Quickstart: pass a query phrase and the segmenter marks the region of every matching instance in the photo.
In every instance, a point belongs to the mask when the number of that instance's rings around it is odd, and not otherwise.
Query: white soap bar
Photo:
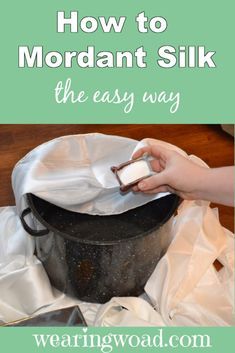
[[[144,160],[138,160],[135,162],[131,163],[128,165],[124,167],[117,172],[121,182],[125,185],[131,184],[137,180],[144,178],[151,175],[151,171],[149,167],[148,162]]]

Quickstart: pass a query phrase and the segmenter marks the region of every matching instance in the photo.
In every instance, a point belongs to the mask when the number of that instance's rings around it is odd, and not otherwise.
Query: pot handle
[[[33,236],[41,236],[45,235],[49,233],[49,231],[48,229],[40,230],[35,230],[30,227],[26,222],[24,218],[30,213],[32,212],[30,208],[25,208],[27,209],[23,210],[21,215],[20,218],[22,225],[26,232]]]

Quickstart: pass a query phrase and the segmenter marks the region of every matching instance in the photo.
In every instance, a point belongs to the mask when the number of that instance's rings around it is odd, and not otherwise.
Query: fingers
[[[168,192],[170,191],[167,185],[166,185],[156,188],[149,190],[143,192],[146,194],[155,194],[164,192]]]
[[[139,185],[136,185],[132,187],[132,191],[135,192],[139,192],[140,190],[138,186]]]
[[[154,159],[150,161],[151,167],[153,171],[158,172],[162,171],[165,165],[165,162],[163,160],[159,159]],[[142,148],[135,153],[132,158],[135,159],[136,159],[140,158],[143,154],[147,152],[149,155],[151,152],[151,148],[147,147],[143,147],[145,148]]]
[[[152,170],[158,173],[162,171],[165,167],[165,162],[161,160],[155,159],[151,160],[150,162]]]
[[[134,153],[132,157],[132,159],[136,159],[140,158],[143,154],[147,152],[147,153],[151,154],[151,148],[150,146],[146,146],[146,147],[141,148]]]
[[[169,161],[172,156],[173,151],[164,148],[164,147],[158,145],[154,145],[148,146],[142,148],[135,152],[132,158],[135,159],[140,158],[145,152],[155,158],[150,161],[153,172],[154,171],[158,173],[139,182],[138,184],[131,189],[135,192],[141,191],[145,193],[150,194],[156,193],[165,192],[169,191],[167,176],[168,174],[166,170],[167,161]]]
[[[140,158],[143,154],[147,152],[150,155],[155,158],[160,159],[166,160],[168,156],[172,151],[164,148],[164,147],[157,145],[153,145],[151,146],[146,146],[142,148],[141,148],[133,154],[132,158],[135,159]]]
[[[144,191],[145,194],[155,194],[163,192],[170,192],[168,191],[172,192],[173,191],[169,189],[168,185],[164,185],[153,189]],[[134,192],[141,192],[141,191],[138,186],[139,185],[137,185],[132,188],[133,193]]]
[[[162,172],[150,177],[143,180],[138,183],[138,187],[140,190],[145,192],[151,190],[157,189],[166,185],[167,185],[167,182],[166,177],[164,171]]]

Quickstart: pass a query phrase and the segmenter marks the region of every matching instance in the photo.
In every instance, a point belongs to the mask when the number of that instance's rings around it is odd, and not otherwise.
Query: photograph
[[[0,284],[0,325],[5,326],[156,326],[160,327],[169,326],[233,326],[234,252],[234,125],[214,124],[36,124],[2,124],[0,128]]]

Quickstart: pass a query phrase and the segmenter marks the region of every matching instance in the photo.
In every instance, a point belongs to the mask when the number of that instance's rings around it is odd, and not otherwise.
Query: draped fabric
[[[111,326],[224,326],[233,325],[234,281],[234,257],[233,234],[221,226],[217,211],[210,208],[208,202],[198,201],[183,201],[176,216],[171,223],[168,249],[145,286],[145,294],[140,297],[114,298],[104,305],[85,303],[69,297],[53,288],[42,265],[34,254],[34,241],[23,229],[18,214],[26,207],[24,194],[33,191],[36,195],[67,209],[95,214],[119,213],[150,201],[153,197],[133,194],[120,195],[117,182],[110,173],[109,166],[121,163],[129,159],[134,151],[144,144],[154,143],[164,145],[186,155],[184,152],[171,145],[148,138],[140,143],[133,140],[98,134],[89,134],[63,137],[49,142],[36,148],[21,160],[14,169],[12,178],[16,201],[16,207],[0,207],[0,322],[7,322],[68,306],[79,304],[88,325]],[[213,264],[217,258],[223,266],[218,273]],[[195,156],[190,156],[197,163],[206,165]],[[81,193],[82,184],[86,191]]]
[[[111,170],[111,166],[120,164],[129,160],[136,149],[146,144],[146,139],[140,142],[126,138],[93,133],[93,134],[67,136],[55,139],[39,146],[33,150],[17,163],[12,174],[12,184],[15,196],[17,209],[19,212],[26,208],[25,193],[32,193],[39,197],[56,205],[75,212],[103,215],[118,214],[139,206],[165,195],[167,193],[162,193],[154,195],[145,195],[141,193],[137,194],[130,192],[123,196],[120,191],[118,182]],[[173,146],[159,141],[159,144],[163,144],[172,148],[177,149]],[[180,149],[180,153],[184,153]]]

